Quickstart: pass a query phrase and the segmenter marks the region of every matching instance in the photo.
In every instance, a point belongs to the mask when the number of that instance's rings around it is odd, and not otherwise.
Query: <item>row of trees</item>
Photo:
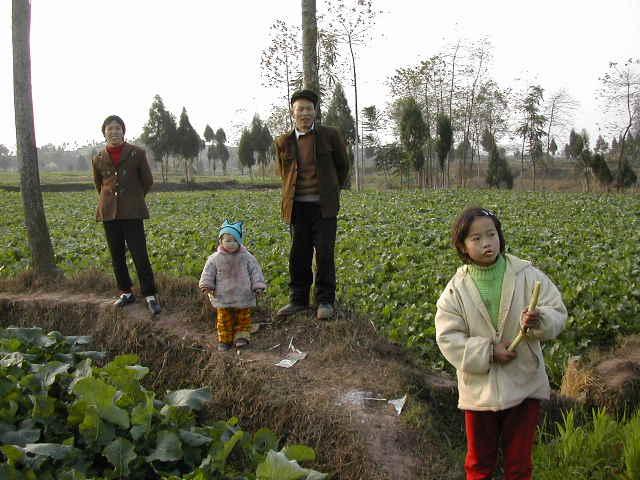
[[[270,132],[268,125],[261,120],[257,113],[253,118],[250,126],[242,130],[238,146],[238,156],[241,169],[247,168],[251,177],[253,172],[252,168],[256,163],[260,166],[263,178],[265,175],[266,169],[269,164],[274,158],[275,154],[273,146],[273,138]]]
[[[364,172],[364,157],[372,154],[385,173],[395,171],[406,177],[413,176],[417,184],[446,187],[454,184],[465,186],[474,176],[477,180],[482,174],[479,161],[482,150],[486,153],[492,172],[484,179],[493,186],[496,172],[502,172],[497,184],[506,185],[513,184],[513,173],[509,172],[504,149],[500,160],[500,143],[507,142],[518,153],[520,164],[518,177],[524,180],[528,174],[534,190],[539,170],[546,170],[573,123],[577,103],[565,89],[546,92],[542,85],[532,84],[519,89],[501,87],[490,75],[493,47],[486,37],[472,42],[456,41],[435,54],[414,64],[398,69],[388,79],[390,102],[382,112],[375,106],[358,109],[356,53],[365,45],[378,14],[371,1],[340,0],[330,3],[309,30],[317,29],[317,40],[313,47],[316,58],[315,71],[321,99],[334,91],[332,105],[343,92],[338,92],[335,86],[349,82],[354,86],[354,121],[343,118],[343,133],[355,156],[354,171],[357,187]],[[272,28],[271,40],[262,57],[264,84],[279,89],[282,102],[274,107],[268,121],[272,127],[282,131],[291,127],[287,102],[292,90],[302,87],[301,56],[308,48],[301,40],[300,29],[277,19]],[[628,121],[620,129],[623,153],[633,124],[633,109],[638,110],[640,91],[636,59],[619,64],[612,63],[601,81],[600,98],[608,109],[612,105],[627,107],[623,115]],[[624,188],[623,173],[633,167],[625,164],[622,152],[614,159],[609,152],[606,159],[615,164],[613,185]],[[393,133],[398,145],[381,146],[381,133]],[[394,162],[397,168],[390,168],[389,151],[402,153]],[[328,114],[320,119],[323,123],[336,125],[341,122],[329,121]],[[453,138],[448,142],[448,125]],[[610,125],[609,131],[615,131],[617,127]],[[416,105],[422,117],[416,114]]]
[[[222,166],[223,174],[226,175],[227,165],[230,155],[226,145],[227,139],[224,130],[220,128],[215,131],[207,124],[203,134],[204,139],[201,138],[190,123],[186,109],[183,107],[178,124],[176,124],[175,116],[164,107],[163,99],[156,94],[149,112],[149,118],[143,129],[140,141],[144,143],[151,153],[154,160],[161,164],[162,179],[165,183],[168,179],[169,159],[175,155],[183,165],[185,182],[189,183],[193,182],[194,161],[199,158],[200,152],[206,148],[209,170],[216,174],[216,161],[220,160]]]
[[[565,90],[558,90],[545,97],[545,91],[541,85],[531,85],[521,92],[500,87],[488,74],[487,67],[491,54],[491,46],[485,39],[465,46],[458,43],[414,66],[399,69],[388,81],[392,99],[389,116],[407,159],[416,158],[413,152],[415,145],[403,141],[403,127],[407,115],[406,108],[410,106],[410,116],[416,118],[413,108],[413,102],[418,105],[423,118],[423,151],[427,157],[427,162],[413,163],[415,169],[421,167],[427,170],[426,179],[433,185],[448,186],[454,181],[449,166],[457,162],[456,184],[465,186],[472,175],[480,176],[479,160],[482,147],[488,156],[489,164],[486,182],[490,185],[512,185],[513,175],[505,169],[506,164],[500,156],[499,140],[507,140],[512,144],[519,140],[520,176],[524,180],[526,172],[530,172],[531,184],[535,190],[537,174],[541,167],[546,168],[558,150],[558,138],[563,137],[573,121],[573,115],[577,104]],[[628,187],[633,172],[628,155],[624,155],[625,145],[630,145],[632,126],[640,133],[640,75],[637,70],[638,61],[630,60],[620,65],[612,63],[607,74],[601,80],[600,97],[607,106],[615,105],[624,107],[618,118],[625,118],[624,133],[619,137],[620,149],[603,157],[616,164],[612,182],[619,189]],[[440,135],[431,139],[431,126],[441,124],[444,115],[450,119],[454,140],[444,163],[437,163],[441,174],[439,183],[431,183],[433,164],[430,159],[435,145],[443,145]]]
[[[608,191],[613,184],[617,188],[627,188],[637,183],[637,176],[630,164],[630,159],[640,157],[640,134],[634,139],[631,133],[625,142],[621,135],[618,140],[614,137],[610,147],[601,135],[597,138],[594,148],[590,149],[590,140],[586,130],[579,133],[572,129],[569,137],[569,141],[564,148],[565,157],[574,161],[576,166],[583,179],[586,191],[590,191],[594,179],[598,182],[601,188]],[[623,160],[613,174],[606,160],[608,156],[614,158],[620,158],[621,154]],[[622,149],[626,143],[626,149]]]

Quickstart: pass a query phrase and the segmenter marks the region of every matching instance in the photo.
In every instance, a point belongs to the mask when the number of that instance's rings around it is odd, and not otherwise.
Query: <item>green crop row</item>
[[[561,290],[570,313],[567,328],[560,341],[549,345],[545,352],[553,383],[558,383],[567,357],[595,346],[611,345],[617,336],[640,332],[640,200],[637,196],[454,190],[450,191],[344,193],[338,228],[336,255],[339,303],[371,318],[389,337],[415,349],[437,368],[445,365],[435,346],[433,317],[437,298],[460,262],[450,244],[450,225],[457,214],[468,204],[479,204],[496,211],[502,221],[509,252],[529,260],[548,274]],[[147,197],[152,217],[146,224],[151,258],[155,269],[171,275],[189,276],[196,280],[208,255],[215,249],[218,228],[224,218],[246,221],[247,245],[261,263],[269,284],[269,298],[276,304],[287,300],[289,232],[279,217],[279,192],[210,191],[180,193],[153,193]],[[110,272],[110,260],[101,226],[93,221],[96,198],[94,192],[45,193],[45,206],[58,263],[66,272],[96,267]],[[0,254],[0,275],[13,275],[29,267],[29,258],[18,193],[2,193],[0,207],[5,214],[0,222],[0,236],[4,244]]]

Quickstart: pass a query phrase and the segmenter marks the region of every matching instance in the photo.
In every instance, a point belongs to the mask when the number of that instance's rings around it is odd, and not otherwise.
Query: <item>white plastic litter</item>
[[[389,400],[388,401],[389,404],[393,405],[397,413],[397,415],[400,415],[405,404],[407,397],[406,393],[402,398]]]
[[[288,349],[289,351],[284,358],[274,365],[285,368],[290,368],[296,364],[299,361],[307,357],[307,353],[299,350],[293,345],[293,336],[291,338]]]

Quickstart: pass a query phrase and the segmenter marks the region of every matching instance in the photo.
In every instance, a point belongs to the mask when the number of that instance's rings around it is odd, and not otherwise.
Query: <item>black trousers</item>
[[[334,256],[337,224],[337,217],[327,218],[322,217],[319,204],[307,202],[294,202],[291,230],[292,236],[292,246],[290,252],[289,264],[290,282],[290,299],[292,303],[305,305],[309,304],[310,289],[313,282],[312,261],[315,248],[317,272],[315,283],[317,302],[333,304],[335,300],[336,281]]]
[[[130,251],[140,282],[142,295],[147,296],[156,294],[156,290],[152,268],[149,260],[143,221],[142,219],[123,219],[103,222],[108,246],[110,251],[113,267],[118,288],[124,292],[129,292],[133,284],[126,263],[126,248]]]

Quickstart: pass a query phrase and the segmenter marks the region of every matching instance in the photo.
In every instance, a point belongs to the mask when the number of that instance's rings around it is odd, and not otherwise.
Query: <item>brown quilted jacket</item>
[[[145,219],[149,218],[145,197],[153,183],[153,178],[146,157],[145,150],[137,146],[125,143],[122,151],[120,165],[116,169],[108,152],[104,149],[97,154],[92,160],[94,181],[99,197],[99,201],[96,214],[96,221],[108,221],[118,219]]]

